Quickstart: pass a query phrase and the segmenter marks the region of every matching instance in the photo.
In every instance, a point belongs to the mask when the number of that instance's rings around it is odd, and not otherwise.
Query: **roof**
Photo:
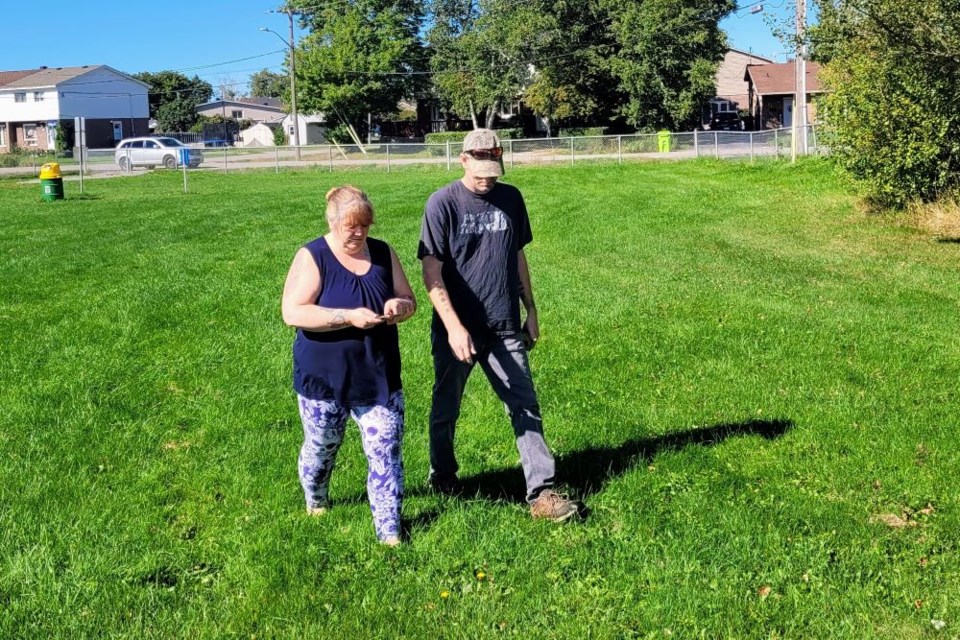
[[[10,71],[0,71],[0,88],[10,83],[18,80],[22,78],[36,73],[39,69],[30,69],[32,70]]]
[[[25,71],[0,72],[0,86],[4,89],[27,89],[56,86],[60,84],[96,70],[104,69],[149,88],[146,83],[105,65],[82,65],[84,66],[50,68],[46,67]]]
[[[756,93],[762,95],[794,94],[796,81],[795,61],[783,63],[747,65],[744,79],[753,83]],[[806,66],[806,87],[807,93],[815,93],[822,92],[818,77],[820,67],[818,63],[807,61]]]
[[[730,47],[728,49],[728,53],[732,52],[737,53],[762,62],[770,63],[774,63],[774,60],[767,58],[768,57],[758,55],[749,51],[745,51],[736,48]]]
[[[283,106],[279,98],[259,97],[252,98],[240,98],[229,100],[214,100],[204,104],[198,105],[197,109],[201,109],[231,105],[254,107],[281,112],[283,112]]]
[[[239,98],[238,101],[243,103],[260,106],[265,106],[269,107],[282,108],[282,102],[279,98],[271,97],[247,97],[245,98]]]

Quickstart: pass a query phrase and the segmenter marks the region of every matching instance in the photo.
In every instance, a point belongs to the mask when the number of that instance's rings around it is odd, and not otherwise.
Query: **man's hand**
[[[536,309],[528,311],[526,320],[521,330],[521,337],[527,350],[533,349],[539,339],[540,335]]]
[[[471,363],[473,356],[477,353],[470,335],[464,327],[461,325],[452,331],[448,331],[448,342],[455,357],[459,360],[465,363]]]

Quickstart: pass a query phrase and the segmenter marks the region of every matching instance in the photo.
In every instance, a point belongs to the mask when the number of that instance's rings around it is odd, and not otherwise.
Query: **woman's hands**
[[[359,329],[370,329],[384,322],[384,317],[379,315],[367,308],[360,307],[345,312],[344,318],[348,324]]]
[[[390,299],[385,303],[383,315],[379,315],[370,309],[362,307],[343,312],[344,327],[348,324],[359,329],[369,329],[383,323],[394,324],[404,321],[413,315],[416,309],[415,303],[411,299],[399,297]]]
[[[404,321],[410,318],[414,313],[416,309],[415,303],[408,298],[402,297],[388,299],[384,306],[384,310],[383,314],[386,319],[387,324],[396,324]]]

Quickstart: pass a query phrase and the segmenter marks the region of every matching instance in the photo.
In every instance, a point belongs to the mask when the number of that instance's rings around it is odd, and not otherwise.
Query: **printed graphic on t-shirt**
[[[477,213],[465,213],[459,228],[459,233],[478,235],[485,233],[498,232],[505,232],[508,228],[508,222],[506,214],[501,210],[495,207],[490,207],[486,211]]]

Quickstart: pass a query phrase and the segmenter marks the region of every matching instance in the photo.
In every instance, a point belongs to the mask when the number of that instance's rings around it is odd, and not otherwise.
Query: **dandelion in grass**
[[[440,598],[445,600],[449,598],[450,594],[449,590],[444,590],[440,592]]]
[[[486,576],[485,572],[481,571],[477,571],[475,575],[478,581],[483,581],[485,580],[487,576]]]

